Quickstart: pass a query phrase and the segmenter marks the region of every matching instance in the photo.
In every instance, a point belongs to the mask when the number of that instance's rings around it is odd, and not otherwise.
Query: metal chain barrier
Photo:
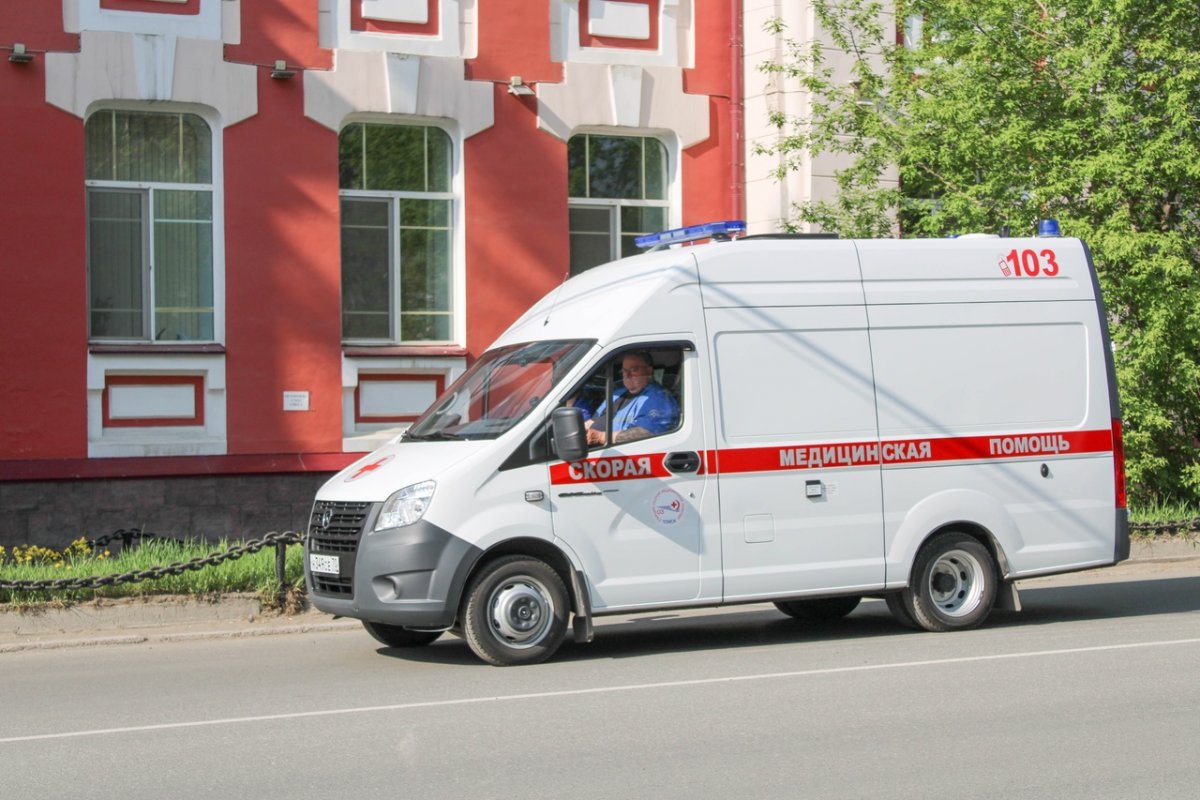
[[[1135,523],[1131,524],[1131,531],[1141,533],[1149,533],[1155,535],[1172,535],[1186,533],[1200,532],[1200,517],[1187,519],[1168,521]]]
[[[184,562],[174,562],[169,565],[110,575],[33,581],[0,581],[0,590],[41,591],[96,589],[105,586],[159,579],[167,576],[178,575],[235,560],[269,546],[277,546],[277,575],[282,582],[281,570],[283,553],[287,545],[300,544],[304,539],[303,534],[293,531],[267,533],[262,538],[251,540],[223,551],[214,552],[204,557],[196,557]],[[120,531],[95,541],[105,544],[130,532]],[[140,538],[147,538],[147,534],[138,533]],[[150,533],[150,537],[159,538]]]

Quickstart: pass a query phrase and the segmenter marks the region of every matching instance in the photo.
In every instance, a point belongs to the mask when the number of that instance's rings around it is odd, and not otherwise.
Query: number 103
[[[1025,276],[1032,277],[1052,277],[1058,274],[1059,270],[1054,251],[1050,249],[1044,249],[1039,253],[1031,249],[1020,250],[1013,249],[1004,258],[1011,265],[1013,277]]]

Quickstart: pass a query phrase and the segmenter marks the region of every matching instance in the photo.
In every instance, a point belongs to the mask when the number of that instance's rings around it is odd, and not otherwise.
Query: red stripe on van
[[[594,458],[569,463],[563,462],[552,464],[550,468],[551,485],[604,482],[637,479],[669,477],[673,474],[664,467],[665,453],[656,453],[625,456]],[[696,474],[703,474],[705,470],[703,464]]]
[[[699,473],[727,474],[854,467],[880,465],[884,466],[971,461],[987,461],[1109,453],[1114,452],[1114,430],[1101,430],[943,438],[933,437],[882,441],[784,445],[707,451]],[[551,465],[550,476],[553,485],[667,477],[672,474],[663,465],[665,452],[623,457],[607,457]]]
[[[1016,458],[1030,458],[1112,452],[1112,431],[1100,430],[993,436],[910,439],[811,445],[794,445],[718,450],[716,471],[721,474],[787,470],[824,469],[842,467],[915,464],[960,461],[985,461]]]

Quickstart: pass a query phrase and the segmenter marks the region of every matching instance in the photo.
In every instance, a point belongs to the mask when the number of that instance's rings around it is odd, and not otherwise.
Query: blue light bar
[[[667,230],[635,238],[636,246],[643,249],[665,246],[709,238],[729,238],[736,235],[746,233],[746,222],[738,220],[728,220]]]
[[[1043,219],[1039,221],[1037,235],[1039,237],[1056,237],[1060,236],[1060,227],[1057,219]]]

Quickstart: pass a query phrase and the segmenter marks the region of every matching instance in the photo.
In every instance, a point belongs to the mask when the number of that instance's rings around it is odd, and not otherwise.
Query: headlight
[[[429,480],[400,489],[389,497],[383,506],[374,529],[378,531],[383,529],[396,528],[414,524],[422,518],[432,498],[436,485],[435,481]]]

